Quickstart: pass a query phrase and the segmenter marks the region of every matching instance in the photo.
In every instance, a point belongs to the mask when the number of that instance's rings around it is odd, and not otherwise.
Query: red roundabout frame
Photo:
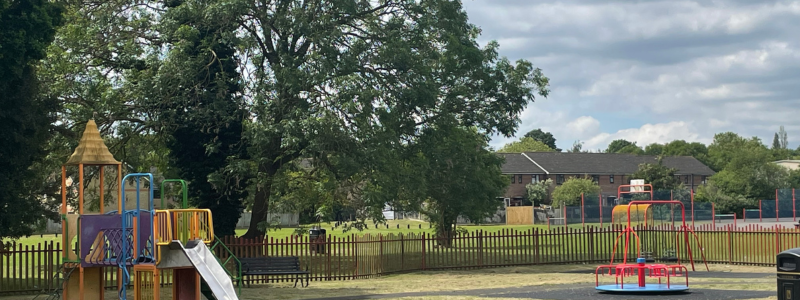
[[[626,228],[616,237],[610,264],[598,266],[596,270],[596,289],[601,291],[616,292],[667,292],[684,291],[688,289],[688,269],[680,263],[680,252],[676,251],[677,264],[673,265],[656,264],[646,265],[644,258],[639,257],[636,264],[628,264],[628,253],[630,249],[630,243],[631,233],[636,239],[636,253],[641,255],[641,240],[631,224],[630,211],[631,207],[636,204],[676,204],[681,206],[682,219],[681,230],[684,236],[685,246],[688,255],[688,259],[692,267],[692,271],[696,271],[690,245],[689,233],[691,232],[694,237],[707,270],[710,271],[699,239],[695,232],[686,224],[685,207],[682,202],[673,200],[665,201],[641,200],[628,202],[628,223]],[[613,285],[599,286],[599,274],[607,268],[610,275],[613,269],[617,282]],[[619,240],[625,233],[625,243],[622,263],[615,265],[614,260],[619,244]],[[624,286],[624,277],[635,275],[638,275],[638,286]],[[675,286],[671,284],[670,277],[683,276],[685,280],[685,286]],[[649,277],[658,279],[659,284],[648,287],[645,282],[645,271],[649,272]],[[667,279],[667,285],[660,284],[662,277]],[[676,235],[676,242],[679,237]]]

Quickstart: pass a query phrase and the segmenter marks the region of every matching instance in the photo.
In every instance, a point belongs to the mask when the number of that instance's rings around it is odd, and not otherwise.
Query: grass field
[[[364,235],[368,234],[372,235],[381,234],[386,235],[390,234],[429,233],[433,233],[433,229],[429,228],[430,224],[426,222],[411,220],[389,220],[387,223],[389,228],[382,224],[376,229],[371,223],[369,228],[361,231],[357,230],[352,230],[345,232],[341,227],[334,229],[332,223],[322,223],[318,225],[327,230],[327,234],[339,237],[344,237],[352,235]],[[471,232],[480,230],[486,232],[496,232],[506,229],[527,230],[532,228],[547,229],[547,224],[523,225],[513,225],[494,224],[490,225],[466,225],[460,226]],[[25,245],[33,245],[45,242],[61,242],[61,235],[48,234],[50,235],[37,235],[21,238],[15,242]],[[268,238],[281,239],[293,235],[296,229],[287,227],[275,230],[270,230],[267,234]],[[241,237],[247,230],[245,229],[236,229],[236,235]],[[572,224],[567,227],[576,229],[582,228],[581,224]],[[551,227],[563,227],[563,225],[554,225]],[[598,224],[585,224],[600,226],[599,222]],[[312,225],[304,225],[310,228]]]

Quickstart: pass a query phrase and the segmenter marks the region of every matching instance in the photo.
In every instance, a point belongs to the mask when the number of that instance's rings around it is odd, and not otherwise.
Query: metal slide
[[[185,247],[178,240],[171,243],[180,245],[184,252],[200,275],[206,282],[215,296],[219,300],[239,300],[233,284],[225,269],[219,263],[213,254],[201,240],[188,241]]]

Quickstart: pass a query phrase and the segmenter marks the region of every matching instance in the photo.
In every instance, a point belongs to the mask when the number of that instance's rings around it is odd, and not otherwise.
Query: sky
[[[568,149],[579,139],[588,150],[604,149],[614,139],[627,139],[643,146],[654,142],[663,143],[678,139],[710,144],[715,133],[731,131],[747,137],[756,136],[769,145],[782,124],[787,130],[790,149],[800,145],[800,42],[800,1],[758,1],[754,0],[706,1],[567,0],[561,1],[512,0],[462,0],[471,22],[482,29],[480,45],[496,39],[500,45],[500,54],[512,60],[525,59],[542,69],[551,82],[551,94],[546,98],[537,98],[522,114],[517,137],[508,138],[495,136],[490,145],[496,149],[537,127],[554,134],[559,148]]]

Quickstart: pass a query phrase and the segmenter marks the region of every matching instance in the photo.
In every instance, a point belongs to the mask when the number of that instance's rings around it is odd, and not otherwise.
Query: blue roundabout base
[[[617,293],[668,293],[683,292],[689,290],[688,286],[681,284],[670,284],[669,288],[666,284],[648,284],[644,287],[640,287],[635,283],[630,284],[625,284],[623,288],[623,286],[618,284],[606,285],[601,285],[596,287],[596,290],[604,292]]]

